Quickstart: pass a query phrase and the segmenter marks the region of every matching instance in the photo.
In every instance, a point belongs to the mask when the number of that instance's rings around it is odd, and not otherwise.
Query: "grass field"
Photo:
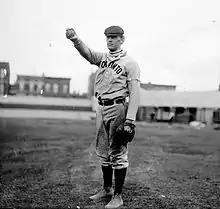
[[[95,130],[94,121],[84,121],[41,119],[1,119],[0,124],[1,184],[1,208],[11,207],[16,208],[78,208],[102,208],[110,200],[104,200],[97,202],[91,201],[87,198],[102,186],[102,177],[99,164],[94,151],[94,144]],[[206,208],[215,209],[220,208],[220,132],[206,128],[198,130],[187,127],[173,127],[169,128],[165,125],[149,124],[137,126],[137,132],[135,140],[130,145],[129,158],[130,164],[123,194],[124,204],[123,208],[129,209],[140,208],[168,209],[197,208]]]

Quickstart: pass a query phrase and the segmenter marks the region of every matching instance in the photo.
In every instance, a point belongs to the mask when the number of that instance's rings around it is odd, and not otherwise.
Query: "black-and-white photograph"
[[[109,0],[0,0],[0,177],[0,208],[16,208],[102,209],[220,209],[220,204],[220,0]]]

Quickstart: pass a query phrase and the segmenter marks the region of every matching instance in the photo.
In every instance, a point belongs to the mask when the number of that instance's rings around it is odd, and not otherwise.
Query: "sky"
[[[41,76],[43,73],[47,76],[71,78],[70,91],[87,92],[89,75],[97,69],[81,57],[70,41],[66,39],[65,34],[66,28],[74,28],[85,44],[97,51],[108,52],[104,32],[105,28],[115,24],[121,26],[125,32],[125,41],[122,48],[138,62],[141,72],[141,83],[169,84],[177,86],[177,91],[210,91],[217,90],[220,83],[220,0],[119,0],[108,1],[104,0],[0,0],[0,61],[8,61],[10,65],[11,77],[10,82],[14,83],[18,74],[35,75]]]

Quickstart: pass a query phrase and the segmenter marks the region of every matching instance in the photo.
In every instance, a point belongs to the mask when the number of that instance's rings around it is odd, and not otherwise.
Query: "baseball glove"
[[[136,125],[131,122],[125,121],[125,122],[119,125],[116,130],[116,137],[118,142],[116,143],[119,143],[123,145],[123,144],[127,144],[127,143],[132,141],[135,135],[135,129]]]

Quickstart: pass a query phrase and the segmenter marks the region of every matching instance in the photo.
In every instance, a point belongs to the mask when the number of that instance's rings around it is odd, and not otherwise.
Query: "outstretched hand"
[[[66,31],[66,38],[71,40],[72,41],[76,40],[78,38],[76,33],[74,29],[72,28],[67,28]]]

